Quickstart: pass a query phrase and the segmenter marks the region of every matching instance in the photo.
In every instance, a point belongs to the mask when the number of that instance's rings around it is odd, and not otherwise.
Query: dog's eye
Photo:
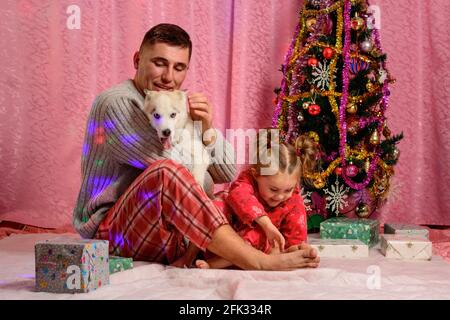
[[[157,113],[154,113],[153,115],[155,119],[160,119],[161,116]]]
[[[171,118],[175,118],[176,117],[176,113],[171,113],[170,116]]]

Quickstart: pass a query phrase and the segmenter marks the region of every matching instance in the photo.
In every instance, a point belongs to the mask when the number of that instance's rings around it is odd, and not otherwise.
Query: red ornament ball
[[[349,164],[346,169],[346,174],[348,177],[352,177],[356,176],[358,172],[358,168],[354,165],[353,164]]]
[[[308,108],[308,111],[310,115],[315,116],[319,114],[320,114],[321,109],[319,105],[315,104],[311,104]]]
[[[323,54],[324,58],[329,59],[331,59],[333,55],[334,54],[333,49],[329,48],[331,47],[326,47],[325,49],[324,47]]]
[[[310,58],[309,58],[307,63],[308,63],[309,66],[316,66],[318,64],[318,60],[316,58],[312,57]]]
[[[341,167],[337,167],[335,170],[335,174],[337,175],[341,175],[342,173],[342,168]]]

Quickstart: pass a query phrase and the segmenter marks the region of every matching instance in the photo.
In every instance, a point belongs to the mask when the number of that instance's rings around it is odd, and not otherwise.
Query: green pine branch
[[[400,133],[400,134],[392,136],[392,138],[389,138],[383,141],[380,146],[384,151],[387,146],[395,146],[400,140],[404,138],[403,132]]]

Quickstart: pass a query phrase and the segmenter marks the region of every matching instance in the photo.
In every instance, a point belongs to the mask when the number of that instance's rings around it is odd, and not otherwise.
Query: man
[[[186,252],[184,237],[201,250],[208,250],[232,262],[243,269],[281,270],[302,267],[317,267],[319,260],[315,251],[307,245],[289,248],[287,253],[269,256],[247,245],[233,230],[222,213],[215,206],[185,167],[172,160],[167,160],[169,154],[164,149],[140,108],[144,102],[144,89],[157,90],[174,90],[180,88],[186,76],[192,51],[192,45],[188,34],[178,26],[167,24],[160,24],[149,30],[144,37],[139,51],[135,53],[133,60],[136,71],[135,78],[103,92],[95,99],[88,121],[82,155],[82,184],[74,214],[73,222],[76,229],[83,237],[110,240],[110,254],[132,257],[136,259],[171,264],[177,266],[190,265],[194,257],[190,251]],[[220,132],[213,129],[213,113],[211,104],[202,93],[191,93],[188,98],[190,113],[193,119],[202,122],[202,130],[209,133],[204,141],[205,146],[224,145],[223,150],[211,149],[212,164],[208,170],[211,182],[222,183],[231,181],[235,174],[234,155],[232,148],[224,139]]]

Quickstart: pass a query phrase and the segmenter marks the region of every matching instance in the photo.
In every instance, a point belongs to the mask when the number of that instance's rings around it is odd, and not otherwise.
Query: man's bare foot
[[[210,265],[204,260],[200,260],[200,259],[195,261],[195,264],[197,268],[206,269],[210,269]]]

